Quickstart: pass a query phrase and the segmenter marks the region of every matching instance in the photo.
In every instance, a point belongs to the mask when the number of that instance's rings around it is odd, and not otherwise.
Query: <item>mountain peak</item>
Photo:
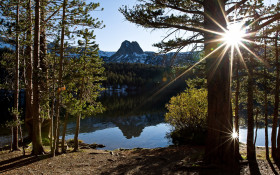
[[[116,53],[116,55],[133,55],[134,53],[138,54],[142,54],[144,53],[142,49],[139,44],[135,41],[131,42],[127,40],[123,41],[120,48],[119,49]]]

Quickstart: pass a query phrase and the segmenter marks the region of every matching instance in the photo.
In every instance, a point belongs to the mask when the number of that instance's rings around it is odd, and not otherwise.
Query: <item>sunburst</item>
[[[233,139],[239,138],[238,137],[238,133],[237,132],[233,132],[231,135]]]
[[[241,27],[244,26],[240,23],[232,23],[234,24],[230,24],[227,26],[228,30],[227,29],[223,35],[222,33],[222,40],[229,46],[233,47],[237,47],[244,41],[245,41],[244,37],[246,37],[246,32],[245,28]]]
[[[152,98],[158,94],[164,89],[168,86],[187,73],[197,65],[204,61],[213,55],[218,53],[219,57],[217,64],[214,68],[217,68],[219,63],[222,59],[230,59],[230,88],[232,81],[233,59],[239,59],[245,68],[248,69],[245,60],[243,56],[242,51],[246,51],[255,57],[255,59],[265,64],[267,64],[248,47],[248,43],[256,43],[249,38],[257,34],[254,32],[248,32],[255,23],[255,21],[248,25],[245,25],[245,19],[238,21],[234,20],[230,22],[227,18],[225,14],[224,15],[225,19],[227,23],[226,27],[222,26],[222,25],[210,16],[208,16],[221,30],[219,31],[215,31],[199,27],[194,27],[207,33],[211,33],[217,36],[217,38],[209,42],[218,43],[217,47],[212,49],[210,53],[207,54],[196,63],[192,65],[181,74],[179,75],[155,93],[151,98]],[[238,132],[238,128],[231,127],[233,128],[228,128],[227,134],[228,138],[226,141],[235,141],[239,136]],[[229,57],[224,56],[228,54]],[[209,129],[214,129],[213,127]],[[224,144],[223,142],[220,146]],[[236,19],[236,16],[233,18]],[[224,131],[219,131],[222,132]]]

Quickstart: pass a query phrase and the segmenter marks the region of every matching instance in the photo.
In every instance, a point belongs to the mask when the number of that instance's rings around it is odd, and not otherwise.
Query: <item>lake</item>
[[[147,95],[139,94],[128,94],[125,92],[118,91],[117,93],[110,94],[110,96],[105,96],[102,100],[107,109],[105,113],[99,116],[86,118],[81,121],[81,128],[79,138],[80,139],[87,143],[95,143],[104,144],[106,149],[111,150],[119,148],[136,148],[134,147],[148,148],[165,147],[172,144],[172,141],[166,135],[171,132],[172,127],[164,121],[164,115],[166,111],[165,107],[164,107],[174,93],[170,92],[163,96],[158,96],[149,101]],[[265,139],[264,128],[258,128],[257,135],[256,146],[265,146]],[[75,129],[75,118],[74,121],[68,123],[67,134],[67,139],[73,138]],[[240,141],[246,143],[247,137],[247,129],[241,127],[239,137]],[[268,130],[269,134],[269,147],[270,145],[271,126]]]
[[[263,128],[258,128],[257,133],[256,146],[265,146],[265,129]],[[239,137],[240,142],[246,143],[247,141],[247,128],[240,128],[239,131],[240,132]],[[267,145],[271,146],[271,134],[272,128],[270,127],[268,127],[268,138],[269,136],[268,140],[269,144]],[[278,133],[278,130],[277,131]]]
[[[110,94],[103,94],[102,101],[107,110],[101,115],[86,118],[81,120],[81,123],[79,139],[84,141],[86,143],[93,143],[104,144],[106,147],[102,149],[112,150],[119,148],[135,148],[139,147],[144,148],[148,148],[165,147],[172,144],[172,140],[166,136],[171,132],[172,127],[164,121],[164,115],[166,111],[164,106],[169,100],[171,96],[176,95],[176,91],[171,91],[155,96],[147,95],[143,95],[143,93],[128,93],[124,91],[118,91]],[[11,137],[10,135],[10,131],[6,129],[0,128],[0,147],[10,142]],[[75,125],[76,118],[69,118],[66,135],[66,139],[70,139],[74,137]],[[264,128],[260,128],[257,133],[258,135],[256,143],[257,146],[265,146]],[[247,128],[240,128],[240,142],[246,142],[247,132]],[[271,134],[271,128],[269,128],[269,138]],[[270,144],[270,137],[269,139],[269,146]]]
[[[111,150],[119,148],[135,148],[139,147],[144,148],[148,148],[165,147],[172,144],[171,140],[166,135],[171,131],[172,127],[164,121],[164,115],[166,111],[164,106],[169,100],[171,96],[170,95],[160,96],[150,99],[146,95],[135,93],[130,94],[118,92],[107,96],[106,95],[102,97],[102,102],[107,110],[101,115],[93,117],[88,117],[82,120],[81,121],[81,126],[79,139],[84,141],[86,143],[96,143],[105,145],[105,149]],[[75,124],[75,118],[74,118],[68,122],[67,133],[66,139],[74,138]]]

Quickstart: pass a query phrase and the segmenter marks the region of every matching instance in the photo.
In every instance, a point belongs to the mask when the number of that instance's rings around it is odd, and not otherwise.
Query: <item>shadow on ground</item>
[[[33,163],[50,157],[50,155],[35,156],[31,155],[21,155],[23,156],[19,156],[8,159],[0,162],[0,173],[4,173],[13,169],[19,168]]]

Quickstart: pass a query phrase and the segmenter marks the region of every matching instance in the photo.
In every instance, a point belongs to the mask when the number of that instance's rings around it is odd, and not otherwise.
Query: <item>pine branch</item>
[[[260,25],[256,26],[257,27],[249,32],[256,32],[261,29],[268,25],[269,25],[274,22],[280,19],[280,13],[277,13],[277,14],[270,16],[273,17],[269,20]]]
[[[243,0],[239,2],[230,8],[226,11],[226,14],[228,14],[235,10],[236,9],[237,9],[248,1],[249,0]]]
[[[162,5],[169,8],[180,11],[181,12],[195,14],[203,15],[203,16],[205,15],[204,12],[197,10],[193,11],[195,10],[189,10],[182,8],[181,8],[178,6],[168,4],[160,2],[161,1],[157,0],[155,2],[160,5]]]

